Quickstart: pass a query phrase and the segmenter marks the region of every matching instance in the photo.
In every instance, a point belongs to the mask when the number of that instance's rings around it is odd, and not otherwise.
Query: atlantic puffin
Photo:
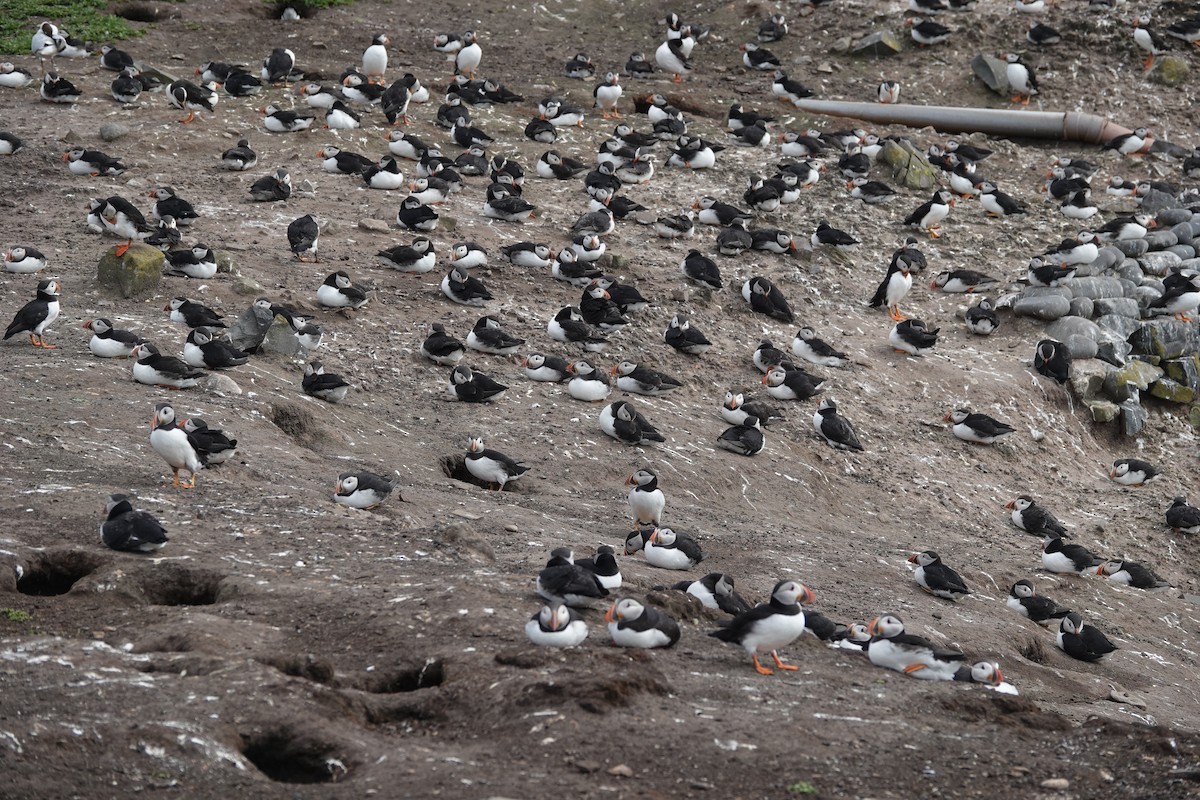
[[[1014,583],[1010,588],[1009,596],[1006,602],[1007,607],[1042,627],[1047,627],[1069,614],[1070,610],[1060,606],[1052,599],[1037,593],[1032,582],[1026,578]]]
[[[367,471],[340,473],[335,488],[334,501],[340,504],[359,509],[373,509],[383,502],[395,488],[395,483],[389,478]]]
[[[957,572],[943,563],[937,552],[930,550],[911,555],[907,560],[916,565],[913,574],[914,581],[926,592],[940,598],[956,601],[970,594],[971,591]]]
[[[1011,517],[1012,523],[1020,529],[1037,536],[1067,536],[1067,530],[1048,510],[1037,504],[1031,496],[1023,494],[1007,503],[1005,507],[1012,510]]]
[[[1072,658],[1087,662],[1094,662],[1119,649],[1098,629],[1090,625],[1085,625],[1082,616],[1074,611],[1061,619],[1055,644],[1065,653]]]
[[[551,647],[576,647],[586,639],[588,632],[587,624],[574,610],[562,604],[552,603],[544,606],[527,621],[524,628],[527,638],[535,645]]]
[[[980,444],[992,444],[1013,433],[1016,429],[1006,423],[996,420],[988,415],[972,412],[965,407],[948,412],[944,417],[944,421],[952,423],[951,431],[955,437],[968,442]]]
[[[174,486],[182,488],[194,488],[196,481],[196,474],[203,468],[203,464],[185,432],[178,422],[174,408],[169,403],[162,402],[155,404],[151,421],[150,442],[152,447],[167,463],[171,467],[174,477]],[[191,480],[187,483],[181,483],[179,475],[180,470],[185,470],[191,474]]]
[[[449,385],[449,395],[451,399],[464,402],[479,403],[490,402],[509,388],[505,385],[501,384],[482,372],[471,368],[460,363],[451,371]]]
[[[83,328],[92,331],[93,335],[89,341],[89,350],[98,357],[105,358],[127,358],[131,357],[133,349],[144,340],[135,333],[115,328],[108,318],[95,318],[85,322]]]
[[[710,633],[711,636],[725,642],[739,644],[751,655],[754,668],[759,674],[768,675],[774,671],[759,662],[759,653],[769,653],[779,670],[796,671],[799,667],[784,663],[777,652],[803,634],[805,630],[805,615],[801,605],[812,603],[815,599],[813,592],[805,586],[795,581],[779,581],[771,591],[770,601],[738,614],[728,625]]]
[[[343,400],[352,386],[340,375],[326,371],[321,361],[313,361],[306,365],[304,375],[302,379],[302,388],[305,393],[329,403],[335,404]]]
[[[1200,509],[1187,504],[1186,496],[1178,496],[1173,499],[1172,504],[1165,513],[1166,524],[1177,533],[1195,534],[1200,532]]]
[[[952,680],[964,657],[962,652],[937,647],[927,639],[905,632],[904,622],[895,614],[885,614],[873,620],[868,627],[872,637],[866,649],[869,660],[875,665],[926,680]]]
[[[489,485],[495,485],[497,491],[502,491],[507,483],[523,476],[531,468],[500,452],[485,447],[482,437],[472,435],[469,440],[465,463],[467,469],[473,476]]]
[[[1042,566],[1049,572],[1061,574],[1083,574],[1093,570],[1105,561],[1081,545],[1064,543],[1061,537],[1048,534],[1044,539],[1042,551]]]
[[[663,612],[630,598],[623,598],[616,601],[606,612],[605,618],[612,641],[616,645],[624,647],[649,649],[671,647],[680,639],[680,630],[677,622]]]
[[[1156,467],[1148,462],[1134,458],[1115,459],[1109,473],[1110,480],[1120,484],[1130,486],[1141,486],[1160,477],[1161,473]]]
[[[44,336],[46,329],[59,317],[61,286],[58,280],[48,279],[39,282],[34,299],[27,303],[15,314],[4,335],[5,340],[22,333],[29,333],[30,341],[34,346],[47,349],[57,349],[56,345],[46,344]]]
[[[724,573],[712,572],[697,580],[685,580],[672,585],[672,589],[684,592],[698,599],[702,605],[708,608],[716,609],[735,616],[751,610],[752,606],[736,591],[734,578]]]
[[[1151,569],[1134,561],[1126,560],[1109,560],[1096,568],[1096,574],[1107,578],[1112,581],[1148,591],[1158,591],[1171,588],[1171,584],[1160,577]]]
[[[850,422],[839,414],[835,399],[826,397],[822,399],[812,419],[813,425],[817,433],[834,449],[842,450],[863,451],[863,447],[859,441],[855,431]]]
[[[242,365],[248,362],[249,354],[218,338],[212,329],[201,326],[190,331],[183,347],[183,360],[192,367],[214,370],[223,370]]]
[[[107,518],[100,524],[100,535],[103,543],[114,550],[143,553],[152,552],[159,549],[169,541],[166,530],[156,518],[147,511],[134,510],[131,498],[124,494],[112,494],[107,500],[104,512]]]
[[[617,401],[605,407],[599,417],[599,426],[604,433],[627,444],[639,445],[649,442],[664,442],[665,438],[631,403],[624,401]]]

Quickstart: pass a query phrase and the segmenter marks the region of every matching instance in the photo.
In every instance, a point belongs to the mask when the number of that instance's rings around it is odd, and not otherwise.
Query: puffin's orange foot
[[[766,675],[772,675],[774,671],[760,664],[756,652],[752,656],[753,663],[756,670],[759,674]]]
[[[926,669],[926,665],[922,664],[914,664],[908,666],[904,668],[903,672],[910,675],[915,673],[923,669]]]
[[[124,256],[132,244],[132,240],[130,240],[118,246],[115,251],[114,254],[118,257]]]
[[[799,670],[799,666],[784,663],[778,655],[776,651],[772,651],[771,655],[777,667],[782,670],[791,671],[795,671]]]

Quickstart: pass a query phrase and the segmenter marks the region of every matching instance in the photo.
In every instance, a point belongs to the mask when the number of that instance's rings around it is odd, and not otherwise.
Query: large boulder
[[[144,297],[153,295],[160,285],[162,266],[165,260],[161,250],[141,243],[135,243],[121,256],[116,255],[116,247],[112,248],[103,255],[98,264],[97,279],[102,286],[118,293],[124,298]]]
[[[911,189],[924,190],[930,189],[939,184],[938,171],[929,164],[926,154],[920,151],[909,140],[886,140],[879,155],[879,160],[891,167],[894,180]]]
[[[1045,320],[1057,320],[1067,315],[1071,309],[1071,301],[1059,294],[1035,294],[1031,296],[1026,293],[1016,300],[1012,307],[1013,313],[1024,316],[1029,316]]]
[[[1200,352],[1200,333],[1196,325],[1171,319],[1160,319],[1145,323],[1128,337],[1128,341],[1138,353],[1157,356],[1162,359],[1171,359]]]

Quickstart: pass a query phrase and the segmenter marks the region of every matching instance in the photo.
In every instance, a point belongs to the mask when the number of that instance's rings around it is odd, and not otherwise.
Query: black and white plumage
[[[667,394],[681,387],[683,383],[674,378],[649,368],[628,360],[623,360],[612,368],[611,373],[616,379],[617,390],[650,396],[658,396]]]
[[[498,491],[503,490],[506,484],[523,476],[531,468],[526,465],[500,452],[485,447],[482,437],[470,436],[465,461],[466,468],[473,476],[489,485],[494,485]]]
[[[713,290],[720,290],[723,284],[718,266],[712,259],[704,255],[697,250],[691,249],[681,262],[681,270],[685,278],[695,283]]]
[[[302,385],[304,392],[312,396],[333,404],[340,402],[345,398],[351,386],[342,376],[326,371],[321,361],[314,361],[306,365]]]
[[[909,557],[908,561],[917,565],[913,573],[914,580],[925,592],[941,598],[956,601],[970,594],[970,590],[957,572],[943,563],[936,551],[926,550]]]
[[[548,244],[529,242],[519,242],[501,247],[501,253],[515,266],[530,268],[545,268],[550,266],[556,255]]]
[[[617,401],[605,407],[599,415],[599,427],[606,435],[628,444],[640,445],[650,442],[664,442],[665,438],[631,403],[624,401]]]
[[[1070,377],[1072,365],[1072,357],[1066,345],[1051,339],[1043,339],[1038,342],[1035,351],[1033,363],[1035,369],[1038,373],[1055,381],[1061,385],[1066,383]]]
[[[1115,459],[1109,473],[1110,480],[1120,484],[1130,486],[1141,486],[1160,477],[1161,473],[1155,466],[1148,462],[1134,458]]]
[[[49,102],[65,104],[74,103],[80,99],[82,93],[73,83],[53,72],[46,72],[43,77],[39,93],[42,99]]]
[[[1055,643],[1057,647],[1072,658],[1087,662],[1094,662],[1119,649],[1098,629],[1090,625],[1085,625],[1082,616],[1074,611],[1061,619]]]
[[[684,314],[675,314],[664,331],[664,339],[666,343],[676,350],[685,354],[698,356],[702,355],[710,349],[712,344],[700,330],[692,325],[689,319]]]
[[[954,31],[939,23],[919,17],[913,17],[906,22],[910,27],[910,37],[921,47],[926,47],[941,43],[949,39]]]
[[[1015,53],[1007,53],[1006,58],[1006,77],[1009,87],[1014,94],[1011,102],[1020,102],[1025,105],[1029,103],[1031,98],[1039,93],[1035,71],[1022,61],[1019,55]]]
[[[812,96],[813,91],[802,83],[789,77],[783,69],[776,69],[773,74],[772,85],[771,89],[773,96],[784,102],[789,102],[796,106],[801,99]]]
[[[381,475],[366,471],[340,473],[335,487],[334,502],[357,509],[372,509],[380,505],[395,490],[395,482]]]
[[[489,315],[479,318],[469,333],[466,342],[467,347],[481,352],[498,355],[513,355],[525,344],[525,340],[510,334],[501,327],[499,320]]]
[[[689,58],[691,46],[694,42],[690,37],[668,38],[658,47],[655,53],[655,61],[662,70],[673,75],[672,82],[681,83],[684,76],[690,72],[693,65]]]
[[[573,609],[561,604],[553,603],[544,606],[527,621],[524,628],[526,635],[530,642],[538,646],[557,647],[574,647],[579,645],[586,639],[588,632],[587,624]]]
[[[214,370],[222,370],[242,365],[248,362],[249,354],[218,338],[212,329],[203,326],[190,330],[183,349],[183,360],[192,367]]]
[[[1011,519],[1014,526],[1031,534],[1042,537],[1049,536],[1061,537],[1067,535],[1067,530],[1050,511],[1036,503],[1030,495],[1021,495],[1004,506],[1012,510]]]
[[[150,443],[152,447],[172,469],[174,476],[174,486],[182,488],[194,488],[196,480],[196,474],[203,468],[203,464],[184,430],[177,420],[174,408],[169,403],[161,402],[154,405],[154,413],[151,420]],[[188,483],[181,483],[179,475],[180,470],[185,470],[190,473],[191,478]]]
[[[1069,614],[1070,610],[1060,606],[1052,599],[1037,593],[1032,582],[1023,578],[1012,585],[1006,603],[1007,607],[1037,624],[1046,627]]]
[[[44,270],[48,262],[47,258],[42,252],[31,246],[25,245],[23,246],[16,246],[0,254],[0,260],[3,264],[3,271],[16,274],[35,274]]]
[[[592,607],[597,601],[609,595],[609,590],[604,587],[595,573],[575,564],[569,559],[560,555],[554,555],[536,578],[536,591],[538,595],[554,603],[579,608]]]
[[[345,271],[340,270],[330,274],[318,288],[316,297],[319,304],[327,308],[344,308],[357,309],[363,307],[368,301],[368,296],[365,290],[355,285]]]
[[[1142,66],[1146,69],[1150,69],[1156,56],[1161,55],[1169,50],[1169,43],[1150,27],[1151,18],[1149,14],[1144,14],[1134,19],[1133,36],[1135,44],[1147,54]]]
[[[258,161],[257,153],[250,147],[247,139],[240,139],[235,147],[225,150],[221,157],[223,168],[233,171],[243,171],[257,165]]]
[[[930,288],[948,293],[973,293],[990,289],[998,285],[998,280],[985,274],[968,269],[940,272],[933,280]]]
[[[629,504],[634,520],[635,528],[645,525],[659,526],[666,501],[665,496],[659,487],[656,475],[648,469],[640,469],[629,477],[625,483],[632,487],[628,497]]]
[[[547,332],[551,339],[569,344],[573,343],[582,345],[583,349],[588,352],[600,352],[608,343],[607,339],[592,329],[584,320],[581,310],[574,306],[565,306],[547,323]]]
[[[166,91],[168,106],[187,112],[187,116],[177,121],[187,124],[194,120],[198,111],[206,111],[212,113],[215,109],[215,92],[185,80],[177,80],[170,84]]]
[[[264,114],[263,125],[267,131],[275,133],[287,133],[308,130],[316,118],[310,114],[282,109],[273,104],[269,104],[260,109],[260,113]]]
[[[103,358],[127,358],[131,357],[133,349],[144,340],[133,332],[115,328],[110,320],[106,318],[94,318],[84,323],[84,328],[90,330],[93,334],[89,342],[89,349],[93,355]]]
[[[438,364],[452,366],[458,363],[465,353],[465,347],[462,342],[446,332],[444,325],[440,323],[432,323],[430,332],[421,345],[421,354]]]
[[[606,613],[605,618],[612,641],[617,646],[648,649],[671,647],[680,639],[680,629],[676,621],[663,612],[651,606],[643,604],[631,598],[623,598],[614,603]]]
[[[74,148],[68,151],[64,152],[62,160],[68,164],[68,170],[74,174],[86,176],[109,176],[114,177],[122,175],[126,170],[126,166],[116,159],[100,151],[80,148]]]
[[[1097,567],[1096,574],[1107,578],[1112,581],[1147,591],[1159,591],[1171,588],[1171,584],[1164,580],[1148,567],[1130,560],[1109,560]]]
[[[932,352],[937,342],[937,337],[940,332],[940,328],[929,330],[923,320],[913,318],[900,320],[891,330],[889,334],[889,342],[895,350],[915,356],[922,356]]]
[[[465,365],[460,364],[455,366],[450,375],[449,386],[449,395],[451,399],[464,402],[481,403],[489,402],[507,390],[507,386],[499,383],[486,374]]]
[[[537,352],[531,352],[521,359],[521,364],[526,376],[532,380],[543,382],[557,383],[567,380],[570,376],[566,360],[557,356],[547,355]]]
[[[966,326],[971,333],[982,336],[987,336],[995,332],[999,327],[999,319],[994,309],[992,301],[988,297],[983,297],[975,305],[968,308],[965,314]]]
[[[1104,559],[1097,556],[1082,545],[1064,543],[1061,537],[1047,534],[1043,543],[1042,562],[1043,568],[1050,572],[1060,574],[1082,574],[1090,571],[1104,563]]]
[[[165,252],[164,256],[167,263],[164,267],[164,274],[175,276],[181,276],[199,280],[208,280],[216,276],[217,272],[216,254],[206,244],[197,244],[189,249],[174,250]]]
[[[757,416],[747,415],[738,423],[722,432],[718,438],[716,443],[719,448],[745,456],[752,456],[760,452],[765,444],[761,421]]]
[[[192,367],[181,359],[162,355],[154,345],[148,342],[142,342],[134,347],[131,356],[135,360],[132,366],[132,375],[135,381],[146,385],[177,389],[188,389],[196,386],[205,373]]]
[[[648,564],[664,569],[679,570],[690,569],[705,558],[698,542],[691,535],[665,527],[656,527],[643,542],[643,553]]]
[[[14,65],[11,61],[0,62],[0,87],[19,89],[29,85],[33,80],[32,75],[28,70]]]
[[[707,608],[716,609],[735,616],[750,611],[752,607],[736,590],[734,578],[724,573],[715,572],[693,581],[682,581],[671,586],[675,590],[682,591],[696,598]]]
[[[105,509],[106,519],[100,524],[100,534],[103,544],[115,550],[129,552],[146,553],[158,550],[169,541],[166,530],[158,520],[148,512],[134,509],[131,498],[124,494],[112,494],[107,500]]]
[[[868,657],[872,664],[917,678],[928,680],[952,680],[965,657],[961,652],[938,647],[925,638],[907,633],[903,621],[895,614],[886,614],[874,619],[867,628],[872,637],[866,649]]]
[[[4,335],[5,340],[22,333],[28,334],[33,345],[45,349],[56,349],[56,345],[46,344],[44,336],[47,328],[59,317],[61,285],[57,280],[48,279],[39,282],[34,299],[22,306],[15,314]]]
[[[1200,509],[1188,504],[1186,497],[1178,496],[1173,499],[1172,505],[1166,510],[1165,515],[1166,524],[1177,533],[1195,534],[1200,533]]]
[[[738,614],[728,625],[708,634],[724,642],[741,645],[752,658],[754,668],[761,674],[771,674],[773,670],[760,664],[758,657],[760,653],[771,655],[777,668],[795,672],[799,667],[783,662],[777,651],[789,644],[805,632],[805,616],[802,606],[813,602],[816,596],[804,585],[794,581],[780,581],[773,587],[769,602]]]
[[[296,62],[295,55],[289,48],[274,48],[267,58],[263,60],[261,73],[262,79],[275,83],[279,83],[289,80]]]
[[[452,267],[440,283],[441,292],[449,299],[457,304],[475,307],[481,307],[494,298],[482,281],[467,274],[465,270],[458,267]]]
[[[1131,132],[1116,136],[1104,144],[1104,148],[1114,150],[1123,155],[1131,155],[1142,152],[1152,140],[1147,128],[1140,127]]]
[[[850,422],[839,414],[836,402],[833,398],[822,398],[817,410],[812,419],[814,429],[831,447],[841,450],[863,451],[863,447],[859,441],[855,431]]]
[[[290,175],[286,169],[281,167],[271,174],[259,178],[251,185],[249,192],[252,200],[259,202],[271,202],[287,200],[291,196],[292,190],[292,184]]]
[[[419,274],[427,273],[434,268],[436,261],[436,255],[434,243],[426,237],[417,237],[408,245],[399,245],[377,253],[381,257],[387,261],[392,268],[404,272]]]
[[[149,196],[155,200],[152,212],[153,218],[157,220],[170,216],[175,220],[177,225],[184,227],[190,226],[194,220],[199,219],[199,215],[195,210],[191,203],[180,197],[171,186],[160,186],[151,191]]]
[[[997,217],[1011,216],[1029,213],[1027,206],[999,189],[991,181],[980,181],[977,186],[979,193],[980,205],[987,215]]]
[[[794,322],[794,315],[788,302],[781,292],[769,279],[760,276],[751,278],[742,285],[742,296],[749,303],[752,310],[759,313],[780,321],[790,323]]]
[[[932,197],[905,218],[904,224],[915,227],[928,232],[931,237],[936,238],[940,236],[938,232],[941,222],[947,218],[954,203],[954,199],[949,191],[944,189],[934,190]]]
[[[290,248],[297,260],[304,262],[315,262],[319,261],[317,254],[320,232],[321,220],[311,214],[307,214],[289,223],[287,230],[287,236]]]
[[[767,403],[751,399],[747,400],[743,394],[730,389],[726,391],[720,413],[722,418],[731,424],[738,425],[743,423],[750,417],[756,417],[761,425],[765,427],[769,425],[772,420],[783,420],[784,416],[778,409]]]
[[[801,369],[789,369],[781,365],[770,367],[761,380],[770,396],[780,400],[791,400],[802,401],[810,399],[821,392],[825,382]]]
[[[869,179],[864,177],[855,177],[846,184],[852,197],[860,200],[869,205],[880,205],[888,202],[895,198],[899,193],[883,182]]]
[[[980,444],[992,444],[1013,433],[1016,429],[1006,423],[997,420],[987,415],[973,412],[966,408],[960,408],[948,412],[944,417],[944,421],[952,423],[951,431],[954,436],[964,441]]]
[[[222,328],[226,327],[222,316],[210,308],[180,295],[173,298],[164,306],[163,311],[167,312],[170,320],[177,323],[183,324],[190,328],[204,327],[215,328]]]
[[[586,402],[599,402],[607,398],[611,391],[611,386],[607,377],[598,370],[588,361],[581,359],[568,363],[568,370],[573,376],[567,385],[568,393],[572,398]]]
[[[769,372],[773,367],[780,366],[786,369],[792,369],[796,368],[794,363],[789,360],[783,351],[775,347],[769,339],[761,339],[752,356],[753,363],[759,371],[765,374]]]
[[[227,436],[223,430],[209,427],[204,419],[197,417],[191,417],[183,421],[183,427],[190,443],[200,459],[201,464],[205,467],[220,465],[232,457],[237,447],[237,440]]]
[[[907,295],[911,289],[912,283],[911,271],[909,262],[901,256],[895,256],[892,261],[886,274],[869,302],[869,306],[873,308],[885,307],[893,321],[901,322],[905,319],[899,309],[899,304]]]
[[[808,326],[802,326],[792,342],[791,350],[793,354],[813,364],[830,367],[845,367],[849,362],[847,355],[837,350],[818,337],[814,329]]]
[[[168,216],[159,220],[154,231],[143,240],[149,245],[157,248],[165,254],[172,250],[182,242],[182,235],[173,218]]]

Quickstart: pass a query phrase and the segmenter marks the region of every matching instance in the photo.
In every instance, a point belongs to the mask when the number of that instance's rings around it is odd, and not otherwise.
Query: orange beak
[[[918,559],[918,555],[917,554],[913,554],[906,560],[910,563],[916,563]]]
[[[618,367],[619,366],[615,365],[609,369],[609,374],[615,377],[618,371]]]
[[[615,603],[614,605],[609,607],[605,614],[605,622],[613,622],[617,620],[616,609]]]
[[[948,422],[951,420],[951,413],[953,412],[948,412],[943,416],[943,421]]]
[[[769,373],[765,374],[761,380],[760,383],[764,385],[768,382]]]
[[[633,485],[634,481],[634,476],[632,475],[625,481],[625,485]]]
[[[1005,508],[1009,508],[1010,509],[1015,508],[1015,500],[1014,500],[1007,503],[1006,502]]]
[[[798,602],[803,605],[812,604],[816,599],[815,594],[807,586],[803,586],[804,591],[798,598]]]
[[[69,159],[69,151],[63,153],[62,160],[63,162],[67,162]]]
[[[1097,567],[1095,571],[1095,574],[1100,575],[1104,575],[1104,568],[1102,564],[1101,566]]]
[[[869,635],[875,636],[879,634],[879,618],[875,618],[868,624],[867,628]]]
[[[649,541],[657,544],[659,540],[658,528],[655,528],[650,537]]]
[[[1116,475],[1115,474],[1115,469],[1109,471],[1109,475],[1110,479],[1115,479]]]

